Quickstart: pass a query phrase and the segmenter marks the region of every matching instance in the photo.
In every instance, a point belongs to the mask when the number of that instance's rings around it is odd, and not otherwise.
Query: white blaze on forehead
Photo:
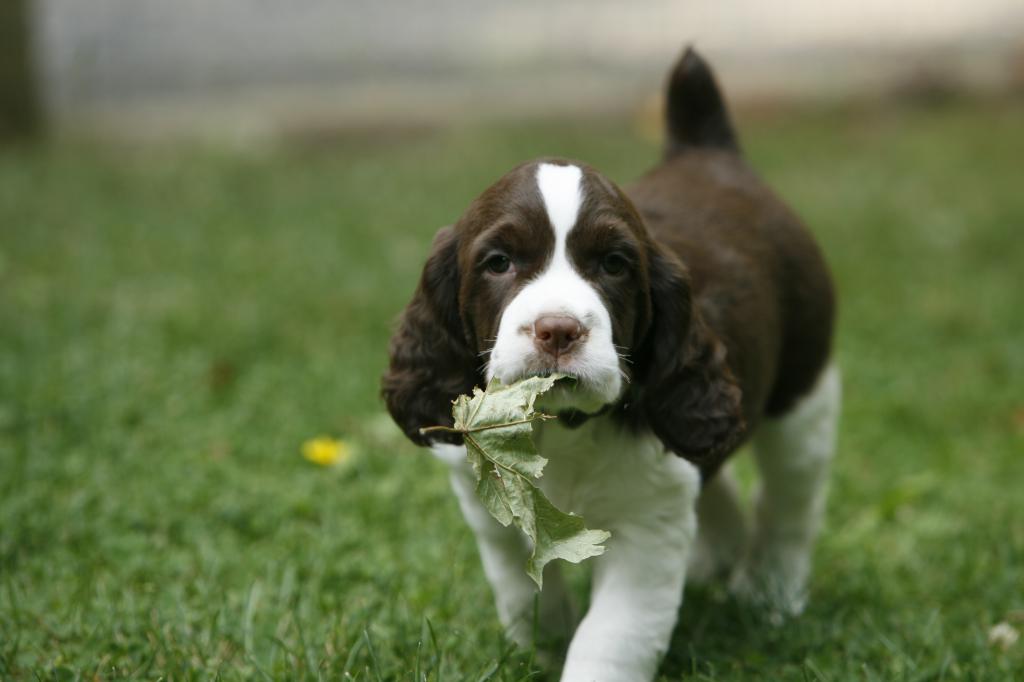
[[[555,233],[555,257],[564,256],[564,248],[567,236],[576,223],[582,199],[581,183],[582,171],[577,166],[542,163],[538,167],[536,176],[538,187],[546,208],[550,222]]]
[[[569,260],[566,247],[567,237],[577,222],[583,198],[583,171],[577,166],[540,163],[536,171],[536,182],[554,234],[554,248],[546,267],[520,290],[502,313],[495,343],[489,355],[487,370],[488,380],[495,376],[507,384],[527,375],[553,371],[551,358],[538,352],[534,339],[535,322],[542,315],[567,315],[578,319],[586,333],[573,354],[559,359],[557,369],[579,378],[579,387],[573,394],[571,404],[582,409],[598,409],[601,405],[612,401],[620,394],[622,385],[619,361],[612,339],[612,326],[609,312],[594,287],[575,270]]]

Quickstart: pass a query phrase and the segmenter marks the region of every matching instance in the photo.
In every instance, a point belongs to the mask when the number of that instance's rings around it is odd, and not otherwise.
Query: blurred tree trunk
[[[41,110],[32,59],[32,41],[30,16],[32,0],[0,0],[0,140],[29,137],[40,133],[42,126]]]

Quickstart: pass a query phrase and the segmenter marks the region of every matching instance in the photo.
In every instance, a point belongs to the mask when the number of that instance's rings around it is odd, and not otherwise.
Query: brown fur
[[[624,192],[594,170],[582,164],[585,197],[566,247],[573,266],[600,294],[613,319],[613,342],[629,353],[631,384],[611,414],[624,428],[651,429],[670,450],[696,463],[707,477],[714,472],[762,416],[783,415],[813,384],[829,357],[834,315],[833,289],[822,255],[801,223],[745,164],[710,71],[695,53],[688,51],[672,74],[669,96],[670,136],[665,160]],[[391,344],[391,364],[383,383],[383,395],[394,418],[413,441],[425,445],[420,427],[451,423],[450,402],[483,382],[484,357],[493,343],[504,308],[532,275],[542,271],[553,251],[553,234],[534,178],[538,160],[518,166],[483,193],[453,227],[440,231],[414,297],[403,315]],[[486,258],[496,249],[514,255],[512,271],[497,275],[485,269]],[[613,277],[599,267],[602,258],[613,249],[628,260],[627,272]]]

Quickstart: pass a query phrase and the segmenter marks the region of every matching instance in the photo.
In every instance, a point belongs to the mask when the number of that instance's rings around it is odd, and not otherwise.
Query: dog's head
[[[391,345],[391,364],[382,388],[390,412],[414,442],[425,444],[420,427],[451,422],[451,400],[494,377],[507,384],[530,375],[560,372],[576,378],[575,384],[545,397],[544,408],[579,417],[625,402],[674,452],[698,462],[717,457],[733,446],[741,428],[739,390],[726,365],[724,348],[692,305],[689,276],[683,263],[651,239],[632,203],[617,186],[586,165],[558,160],[525,163],[509,172],[473,202],[455,226],[439,231],[412,303],[407,307]]]

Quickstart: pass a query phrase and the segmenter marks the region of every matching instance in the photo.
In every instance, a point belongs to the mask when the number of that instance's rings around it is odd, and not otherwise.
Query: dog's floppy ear
[[[477,382],[477,359],[468,344],[458,304],[459,280],[457,254],[458,239],[452,227],[445,227],[437,233],[414,296],[404,311],[390,343],[390,365],[382,380],[382,394],[391,415],[409,438],[418,445],[428,445],[427,439],[418,431],[421,427],[452,424],[451,403],[460,394],[469,393]],[[457,435],[431,434],[431,440],[462,441]]]
[[[726,362],[726,347],[705,322],[691,298],[689,275],[681,263],[658,245],[652,244],[649,250],[649,273],[652,319],[637,359],[640,403],[644,421],[668,449],[692,462],[705,472],[713,472],[741,439],[745,426],[742,412],[741,391]]]

